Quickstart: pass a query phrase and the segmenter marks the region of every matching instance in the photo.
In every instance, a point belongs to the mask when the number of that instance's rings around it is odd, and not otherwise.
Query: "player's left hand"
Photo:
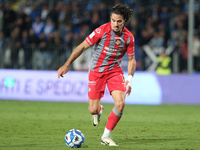
[[[129,96],[131,92],[131,86],[128,86],[128,82],[130,81],[126,81],[126,88],[127,86],[126,94]]]

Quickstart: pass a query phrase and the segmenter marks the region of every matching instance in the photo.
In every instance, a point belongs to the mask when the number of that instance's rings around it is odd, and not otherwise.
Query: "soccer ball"
[[[84,142],[85,138],[84,135],[80,130],[76,129],[72,129],[68,131],[65,136],[65,142],[68,147],[72,148],[76,148],[81,147],[81,146]]]

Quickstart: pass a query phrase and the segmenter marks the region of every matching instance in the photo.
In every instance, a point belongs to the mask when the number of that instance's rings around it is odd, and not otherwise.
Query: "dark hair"
[[[120,4],[122,3],[118,4],[111,8],[110,15],[113,13],[117,14],[122,15],[126,23],[133,14],[133,10],[129,8],[129,6],[125,4]]]

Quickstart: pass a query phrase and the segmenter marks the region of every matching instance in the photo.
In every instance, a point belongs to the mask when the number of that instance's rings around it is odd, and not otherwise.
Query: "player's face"
[[[111,26],[112,30],[116,33],[121,33],[124,26],[125,20],[124,21],[123,16],[118,14],[112,13],[110,17],[111,19]]]

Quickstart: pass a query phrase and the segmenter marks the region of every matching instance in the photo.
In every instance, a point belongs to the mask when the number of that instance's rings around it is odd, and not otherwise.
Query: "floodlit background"
[[[199,97],[200,79],[200,30],[199,26],[200,20],[200,2],[196,0],[174,0],[165,1],[155,0],[108,0],[33,0],[0,0],[0,99],[34,100],[87,101],[87,72],[91,49],[84,52],[71,66],[69,75],[66,75],[64,79],[57,80],[56,71],[67,59],[75,47],[80,43],[94,30],[102,24],[109,22],[109,12],[112,6],[120,2],[126,4],[132,8],[134,12],[133,18],[126,23],[126,27],[131,31],[135,38],[135,54],[137,62],[137,67],[133,83],[133,92],[127,99],[127,104],[172,104],[200,104]],[[127,54],[122,60],[122,67],[125,72],[125,76],[127,76]],[[113,102],[107,90],[103,102]],[[58,94],[63,90],[65,94]],[[79,82],[74,79],[75,75]],[[75,89],[80,92],[74,92]]]

